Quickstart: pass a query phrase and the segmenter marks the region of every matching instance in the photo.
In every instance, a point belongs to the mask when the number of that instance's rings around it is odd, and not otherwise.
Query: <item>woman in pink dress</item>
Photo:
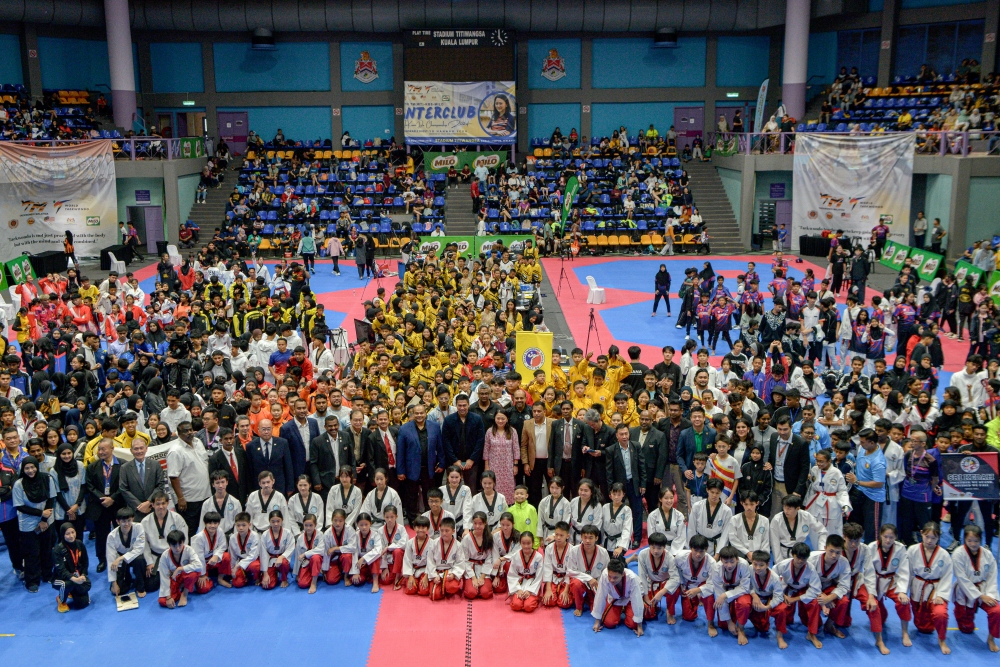
[[[515,485],[516,463],[519,459],[519,441],[517,433],[510,424],[507,414],[500,410],[496,415],[494,425],[486,431],[483,455],[486,470],[492,470],[496,476],[496,489],[506,497],[513,498]]]

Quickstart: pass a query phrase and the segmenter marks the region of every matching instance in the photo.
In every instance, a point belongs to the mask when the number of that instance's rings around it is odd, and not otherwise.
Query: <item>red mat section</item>
[[[438,602],[432,602],[426,597],[406,595],[402,590],[383,589],[380,607],[367,663],[368,667],[384,667],[388,665],[406,664],[411,667],[466,667],[467,601],[461,596]],[[498,648],[494,637],[494,652]]]
[[[529,653],[524,657],[530,664],[548,667],[569,667],[569,659],[562,620],[563,612],[556,608],[540,608],[530,614],[512,612],[503,599],[495,598],[489,601],[478,600],[473,602],[472,667],[496,667],[498,655],[505,655],[515,663],[520,661],[509,650],[516,637],[534,638],[529,642]]]

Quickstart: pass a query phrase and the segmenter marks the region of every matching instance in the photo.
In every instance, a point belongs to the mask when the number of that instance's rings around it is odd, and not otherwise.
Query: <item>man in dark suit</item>
[[[688,513],[686,495],[684,491],[685,478],[678,464],[678,453],[680,433],[691,427],[691,422],[683,417],[681,405],[675,400],[670,400],[667,405],[667,417],[658,421],[656,425],[657,430],[664,434],[665,444],[665,457],[662,463],[658,460],[655,475],[659,480],[661,489],[665,486],[674,490],[675,494],[675,505],[682,514],[686,517]]]
[[[365,415],[361,409],[353,409],[350,414],[349,427],[341,430],[341,437],[345,438],[353,448],[356,472],[356,483],[364,494],[372,483],[373,466],[373,458],[371,444],[370,430],[365,428]]]
[[[653,416],[648,410],[644,410],[639,414],[640,426],[630,429],[630,439],[637,444],[642,453],[646,472],[643,482],[647,506],[651,512],[658,506],[661,478],[656,475],[666,465],[667,449],[666,440],[664,434],[653,427]]]
[[[293,419],[282,425],[279,431],[280,437],[287,441],[291,454],[294,478],[296,479],[307,471],[308,457],[308,446],[313,439],[321,435],[320,429],[316,420],[308,417],[308,403],[300,398],[293,401],[292,405],[293,411]]]
[[[608,489],[615,483],[621,483],[625,487],[626,499],[632,511],[633,527],[631,548],[638,548],[642,534],[642,523],[643,513],[642,498],[646,491],[645,483],[647,467],[644,458],[644,450],[635,442],[631,440],[630,429],[626,424],[619,424],[615,430],[616,444],[609,446],[605,452],[605,460]]]
[[[353,447],[346,437],[339,431],[339,418],[335,415],[328,415],[324,421],[325,433],[314,438],[310,443],[308,471],[313,490],[320,494],[325,502],[330,489],[338,483],[339,468],[343,466],[355,468],[354,451]]]
[[[481,468],[486,429],[483,419],[479,414],[471,413],[468,395],[460,394],[455,401],[456,413],[447,416],[443,421],[441,433],[446,465],[456,465],[463,469],[464,482],[475,493],[478,486],[478,473]]]
[[[684,479],[693,479],[694,475],[693,457],[696,453],[703,452],[707,454],[713,450],[717,435],[716,431],[707,425],[704,410],[699,406],[695,406],[690,413],[691,426],[683,431],[679,435],[677,451],[677,462]]]
[[[573,403],[566,399],[560,406],[561,418],[554,421],[551,426],[549,443],[548,474],[550,478],[557,475],[561,477],[566,485],[566,496],[571,498],[571,492],[574,493],[581,476],[582,456],[581,452],[585,424],[573,417]]]
[[[146,455],[148,448],[146,441],[140,438],[133,438],[130,450],[134,459],[121,465],[119,489],[124,503],[133,509],[136,514],[136,521],[141,521],[144,517],[152,512],[151,498],[154,492],[158,490],[167,491],[168,483],[165,472],[159,461],[146,461]]]
[[[616,442],[614,431],[602,421],[600,412],[592,408],[586,411],[584,419],[586,426],[583,430],[583,443],[581,449],[581,456],[578,457],[583,477],[590,478],[601,491],[602,495],[607,498],[609,488],[606,475],[605,454],[606,448]]]
[[[120,464],[113,454],[114,444],[112,438],[104,437],[97,444],[97,459],[86,468],[87,504],[85,516],[94,523],[96,539],[96,551],[98,558],[97,572],[103,572],[107,569],[106,554],[107,539],[114,525],[117,511],[122,504],[122,496],[120,490]]]
[[[275,476],[274,488],[290,496],[295,492],[295,478],[291,454],[287,441],[282,438],[273,436],[273,422],[265,419],[258,422],[258,430],[259,436],[253,439],[247,447],[247,452],[251,473],[250,488],[251,492],[259,489],[257,478],[260,473],[266,470],[271,472]]]
[[[390,486],[398,491],[399,482],[397,478],[398,471],[397,448],[399,427],[390,425],[390,414],[384,409],[378,409],[372,421],[368,426],[374,426],[369,435],[369,449],[372,454],[373,466],[376,470],[380,468],[385,469],[388,476],[387,481]]]
[[[442,473],[446,464],[439,426],[434,421],[426,419],[426,408],[422,403],[411,407],[411,421],[403,424],[398,433],[397,448],[397,478],[404,483],[402,498],[404,509],[410,521],[421,512],[421,507],[426,501],[427,492],[438,485]]]
[[[769,456],[768,460],[773,467],[773,488],[771,496],[771,518],[782,511],[782,500],[786,495],[795,494],[804,497],[807,485],[810,463],[808,444],[803,441],[799,436],[792,433],[791,419],[787,415],[779,418],[775,424],[776,433],[772,434],[769,445]]]
[[[222,470],[227,475],[227,493],[238,499],[244,506],[252,485],[250,471],[246,452],[242,447],[234,445],[236,437],[231,429],[221,427],[220,432],[221,448],[210,456],[208,466],[210,479],[215,470]]]

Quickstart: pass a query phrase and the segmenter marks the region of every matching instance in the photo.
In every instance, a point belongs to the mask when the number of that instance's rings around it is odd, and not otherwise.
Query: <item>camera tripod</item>
[[[574,299],[576,298],[572,288],[572,282],[567,273],[565,267],[566,255],[560,256],[561,264],[560,273],[557,288],[557,297],[561,297],[561,289],[564,281],[565,281]]]
[[[598,347],[598,351],[603,354],[603,347],[601,342],[593,308],[590,308],[588,330],[585,348],[585,352],[589,354],[589,344],[591,332],[593,332],[597,341]]]

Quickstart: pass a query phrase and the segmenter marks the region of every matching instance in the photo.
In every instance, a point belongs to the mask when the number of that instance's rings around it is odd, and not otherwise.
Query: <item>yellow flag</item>
[[[549,332],[516,332],[516,352],[515,369],[522,377],[522,387],[532,382],[536,371],[541,370],[545,372],[547,382],[552,382],[551,361],[553,342],[553,334]]]

